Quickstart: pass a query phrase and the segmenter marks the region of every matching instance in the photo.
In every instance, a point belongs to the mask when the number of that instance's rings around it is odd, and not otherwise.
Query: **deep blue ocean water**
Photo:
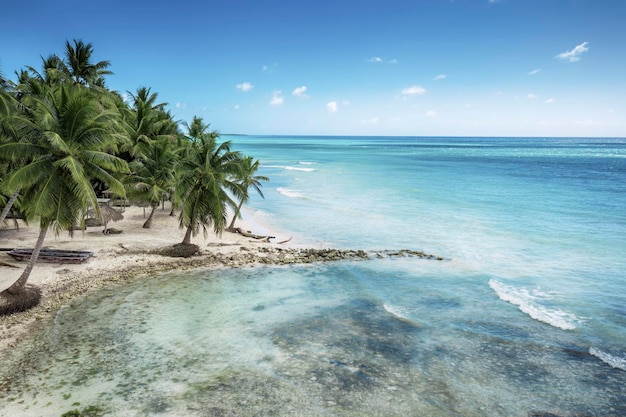
[[[626,138],[466,138],[223,136],[234,148],[261,160],[261,173],[271,178],[262,188],[266,198],[253,197],[245,219],[285,236],[296,246],[362,249],[413,249],[444,257],[444,262],[407,257],[289,267],[260,267],[208,272],[172,273],[110,291],[105,290],[62,310],[45,336],[50,350],[41,355],[25,393],[10,393],[5,410],[20,410],[21,415],[60,415],[59,411],[99,404],[111,415],[164,416],[535,416],[626,416]]]

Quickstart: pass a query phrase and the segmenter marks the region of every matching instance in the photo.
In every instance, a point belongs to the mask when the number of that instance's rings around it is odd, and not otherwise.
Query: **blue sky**
[[[189,121],[196,114],[221,133],[453,136],[626,136],[626,0],[321,0],[308,2],[292,0],[166,0],[121,0],[93,1],[5,0],[1,6],[3,22],[0,28],[0,67],[5,76],[13,78],[14,71],[27,65],[40,68],[40,56],[63,53],[65,40],[80,39],[93,44],[96,60],[109,60],[114,75],[107,77],[107,86],[122,93],[145,85],[158,93],[161,101],[168,102],[177,119]]]

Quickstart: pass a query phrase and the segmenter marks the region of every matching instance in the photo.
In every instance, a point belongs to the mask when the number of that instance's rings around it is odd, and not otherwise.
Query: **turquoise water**
[[[96,405],[107,415],[150,416],[529,416],[550,413],[561,416],[626,416],[626,143],[626,139],[277,137],[231,136],[233,147],[258,158],[271,181],[263,186],[266,199],[253,198],[248,219],[293,236],[293,243],[304,246],[361,249],[417,249],[446,258],[441,262],[413,258],[381,259],[320,265],[174,273],[98,293],[61,310],[50,328],[39,338],[31,360],[34,369],[19,376],[28,388],[4,392],[0,415],[58,416],[64,411]]]

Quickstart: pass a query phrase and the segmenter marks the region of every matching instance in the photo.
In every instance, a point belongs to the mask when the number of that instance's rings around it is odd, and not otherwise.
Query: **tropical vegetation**
[[[104,193],[149,207],[151,211],[143,227],[151,227],[155,209],[167,199],[179,213],[179,226],[186,231],[181,245],[191,245],[191,240],[199,231],[221,233],[225,230],[229,209],[234,214],[230,229],[241,215],[241,206],[250,199],[249,189],[256,190],[262,197],[261,182],[269,179],[257,174],[259,161],[231,149],[231,142],[219,142],[219,134],[199,117],[194,117],[191,123],[179,123],[167,109],[167,103],[158,102],[158,95],[147,87],[140,87],[125,100],[121,94],[106,87],[106,76],[111,74],[109,61],[93,61],[93,46],[80,40],[66,41],[64,57],[53,54],[42,60],[40,70],[29,66],[17,72],[15,82],[0,74],[0,189],[1,227],[10,212],[39,225],[39,236],[28,264],[18,279],[0,295],[0,314],[28,309],[39,302],[39,290],[27,284],[49,229],[57,233],[83,228],[86,212],[102,218],[98,198]]]

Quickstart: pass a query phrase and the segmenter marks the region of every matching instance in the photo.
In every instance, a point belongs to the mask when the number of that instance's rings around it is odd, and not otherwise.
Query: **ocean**
[[[264,199],[253,195],[245,218],[257,227],[254,232],[276,231],[301,247],[383,250],[411,249],[439,256],[444,260],[397,257],[295,266],[266,266],[214,271],[173,272],[113,289],[105,289],[63,308],[40,338],[29,369],[24,370],[22,390],[1,393],[0,415],[60,416],[63,411],[77,409],[114,416],[569,416],[626,416],[626,138],[303,137],[225,135],[234,148],[261,161],[260,173],[271,178],[263,186]]]

